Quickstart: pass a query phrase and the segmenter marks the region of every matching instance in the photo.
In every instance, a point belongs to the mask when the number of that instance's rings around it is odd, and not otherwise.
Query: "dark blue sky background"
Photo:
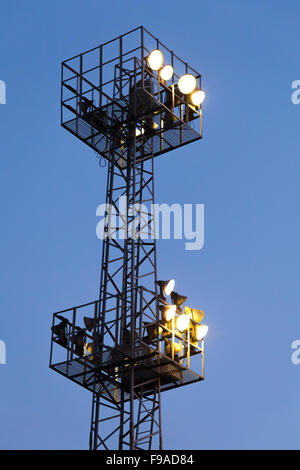
[[[59,126],[60,62],[142,24],[203,74],[203,86],[208,96],[204,105],[204,139],[156,159],[156,198],[158,202],[205,203],[205,246],[200,252],[184,251],[184,241],[159,241],[159,278],[175,277],[178,291],[188,295],[191,304],[204,310],[209,328],[206,343],[206,381],[163,395],[164,447],[168,449],[300,448],[299,424],[300,368],[291,363],[291,342],[300,338],[299,302],[299,147],[300,106],[291,104],[291,82],[300,78],[299,38],[300,6],[298,1],[258,0],[201,0],[164,2],[72,0],[46,2],[14,0],[0,4],[0,79],[7,83],[7,105],[0,105],[0,149],[1,271],[0,338],[7,343],[7,365],[0,365],[0,449],[87,448],[92,395],[48,369],[51,312],[97,298],[101,244],[96,237],[96,206],[104,201],[106,170],[99,167],[94,152]]]

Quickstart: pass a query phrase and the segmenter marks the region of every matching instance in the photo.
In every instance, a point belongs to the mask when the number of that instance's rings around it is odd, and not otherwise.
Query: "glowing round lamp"
[[[197,325],[196,328],[196,337],[197,341],[199,341],[203,339],[206,335],[208,331],[208,326],[206,325]]]
[[[167,307],[165,311],[165,317],[166,321],[170,321],[174,318],[176,311],[176,305],[171,305]]]
[[[151,52],[147,59],[149,65],[152,70],[156,70],[155,71],[160,69],[163,63],[163,55],[161,51],[157,49]]]
[[[176,326],[178,330],[182,332],[189,328],[190,320],[188,315],[183,314],[178,317],[177,316],[177,321]]]
[[[199,106],[201,105],[205,98],[205,92],[202,90],[196,90],[192,93],[191,98],[192,104],[195,106]]]
[[[185,94],[189,94],[193,92],[195,90],[197,82],[196,83],[196,79],[193,75],[189,74],[184,74],[186,75],[181,76],[178,82],[178,86],[181,93]]]
[[[161,79],[167,81],[172,78],[173,74],[173,67],[170,65],[165,65],[160,71],[160,75]]]
[[[164,288],[164,292],[166,296],[170,295],[173,290],[175,286],[175,281],[174,279],[170,279],[167,284],[166,284]]]

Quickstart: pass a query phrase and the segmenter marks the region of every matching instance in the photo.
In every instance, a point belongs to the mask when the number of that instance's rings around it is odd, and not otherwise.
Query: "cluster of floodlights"
[[[160,306],[163,322],[170,325],[169,331],[175,329],[179,332],[179,336],[183,333],[190,334],[191,342],[194,346],[205,337],[208,331],[208,326],[200,323],[204,316],[204,311],[184,306],[184,312],[182,307],[188,297],[179,294],[174,291],[175,284],[175,280],[172,279],[167,281],[156,281],[160,289],[160,294],[159,298],[163,305]],[[166,297],[171,296],[171,304],[168,304]],[[168,353],[168,345],[170,350],[172,346],[170,342],[167,345],[167,355]]]
[[[192,103],[195,107],[199,107],[205,99],[205,93],[203,90],[196,88],[197,84],[197,81],[194,75],[190,74],[184,74],[179,78],[178,83],[178,88],[181,93],[185,95],[189,95],[190,99]],[[174,71],[172,65],[166,64],[168,65],[163,65],[163,54],[159,49],[155,49],[149,54],[147,58],[147,62],[149,66],[153,71],[157,71],[161,79],[166,82],[172,78]]]
[[[154,341],[158,336],[162,335],[162,338],[165,342],[165,351],[167,355],[172,355],[172,350],[175,355],[179,353],[181,348],[180,344],[170,340],[171,336],[181,339],[184,333],[188,338],[192,346],[198,346],[198,342],[202,340],[206,335],[208,331],[208,326],[201,323],[204,316],[204,311],[185,306],[183,311],[183,305],[187,299],[187,297],[174,292],[175,282],[174,278],[167,281],[157,281],[160,291],[159,299],[160,303],[161,319],[160,323],[166,327],[166,329],[159,325],[158,330],[156,325],[152,323],[145,323],[146,328],[150,342]],[[72,327],[72,324],[64,317],[57,315],[60,323],[52,327],[52,331],[55,336],[55,341],[63,347],[68,348],[68,338],[73,337],[74,353],[81,357],[93,353],[93,342],[89,343],[86,342],[86,329],[90,332],[94,329],[96,319],[84,316],[85,329],[77,326]],[[171,296],[171,303],[168,303],[166,297]],[[92,355],[89,360],[94,360]],[[73,329],[73,335],[70,334]]]

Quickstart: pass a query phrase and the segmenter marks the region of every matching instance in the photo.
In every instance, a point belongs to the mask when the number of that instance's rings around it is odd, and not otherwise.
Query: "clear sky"
[[[160,279],[175,276],[177,291],[189,296],[190,303],[205,311],[209,331],[206,341],[206,381],[163,394],[164,447],[168,449],[300,448],[299,425],[300,367],[291,363],[291,342],[300,338],[299,301],[299,191],[300,107],[291,103],[291,83],[300,78],[299,43],[300,4],[298,0],[200,0],[164,2],[71,0],[45,2],[12,0],[0,6],[0,77],[7,85],[7,105],[0,105],[1,278],[0,338],[7,344],[7,364],[0,367],[0,449],[83,449],[88,447],[91,394],[48,369],[51,312],[97,298],[101,244],[96,235],[96,206],[104,202],[106,169],[100,168],[93,151],[59,126],[60,62],[142,24],[203,74],[203,86],[207,95],[204,107],[204,139],[156,159],[156,198],[158,202],[205,203],[205,245],[201,251],[186,251],[183,240],[160,241],[158,245],[158,270]]]

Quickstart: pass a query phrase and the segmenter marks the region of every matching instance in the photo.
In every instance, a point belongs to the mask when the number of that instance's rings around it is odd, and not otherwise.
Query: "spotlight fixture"
[[[66,333],[67,321],[68,320],[64,319],[58,324],[53,326],[51,329],[54,334],[60,337],[60,336],[64,336]]]
[[[177,307],[177,311],[178,309],[181,314],[181,310],[180,306],[187,300],[187,297],[185,296],[180,295],[177,293],[173,291],[171,294],[172,303],[176,305]]]
[[[168,81],[169,80],[172,78],[174,72],[173,69],[172,65],[166,65],[160,70],[159,74],[162,80]]]
[[[94,326],[94,318],[89,317],[85,317],[83,318],[86,329],[91,332],[93,330]]]
[[[175,286],[175,280],[173,279],[171,279],[167,281],[158,280],[157,283],[160,288],[160,294],[162,298],[164,294],[165,295],[167,296],[170,295],[173,290]]]
[[[204,316],[204,312],[201,310],[192,308],[192,318],[196,323],[200,323],[202,320]]]
[[[146,327],[148,336],[151,342],[152,341],[156,339],[156,338],[162,334],[163,330],[161,326],[158,326],[158,330],[156,323],[144,322],[144,324]]]
[[[178,87],[182,94],[189,94],[193,92],[195,90],[197,82],[195,77],[193,75],[189,74],[184,74],[186,75],[181,76],[178,82]]]
[[[195,340],[198,341],[202,340],[206,335],[208,331],[208,326],[206,325],[195,325],[195,329],[194,327],[195,333]]]
[[[202,90],[196,89],[191,95],[191,100],[193,105],[199,107],[202,103],[204,101],[205,97],[206,96],[204,91]]]
[[[192,308],[185,306],[185,314],[190,315],[190,316],[195,323],[200,323],[202,320],[204,316],[204,312],[201,310]]]
[[[161,306],[162,316],[163,321],[167,321],[167,322],[171,321],[174,317],[176,312],[176,305],[170,305],[166,306]]]
[[[156,71],[160,69],[163,63],[163,56],[162,52],[158,49],[154,49],[149,55],[147,59],[147,61],[149,65],[152,70]]]
[[[67,328],[68,320],[63,317],[61,317],[61,321],[62,320],[59,324],[55,325],[51,328],[52,332],[57,336],[56,342],[62,346],[67,347],[67,335],[66,337],[67,332]]]
[[[74,335],[73,342],[74,340],[75,350],[74,348],[75,354],[77,354],[79,356],[83,356],[84,350],[84,337],[85,333],[84,330],[78,327],[77,328],[78,332]]]
[[[180,331],[182,332],[188,329],[190,324],[190,319],[188,315],[182,314],[176,318],[176,328]]]

